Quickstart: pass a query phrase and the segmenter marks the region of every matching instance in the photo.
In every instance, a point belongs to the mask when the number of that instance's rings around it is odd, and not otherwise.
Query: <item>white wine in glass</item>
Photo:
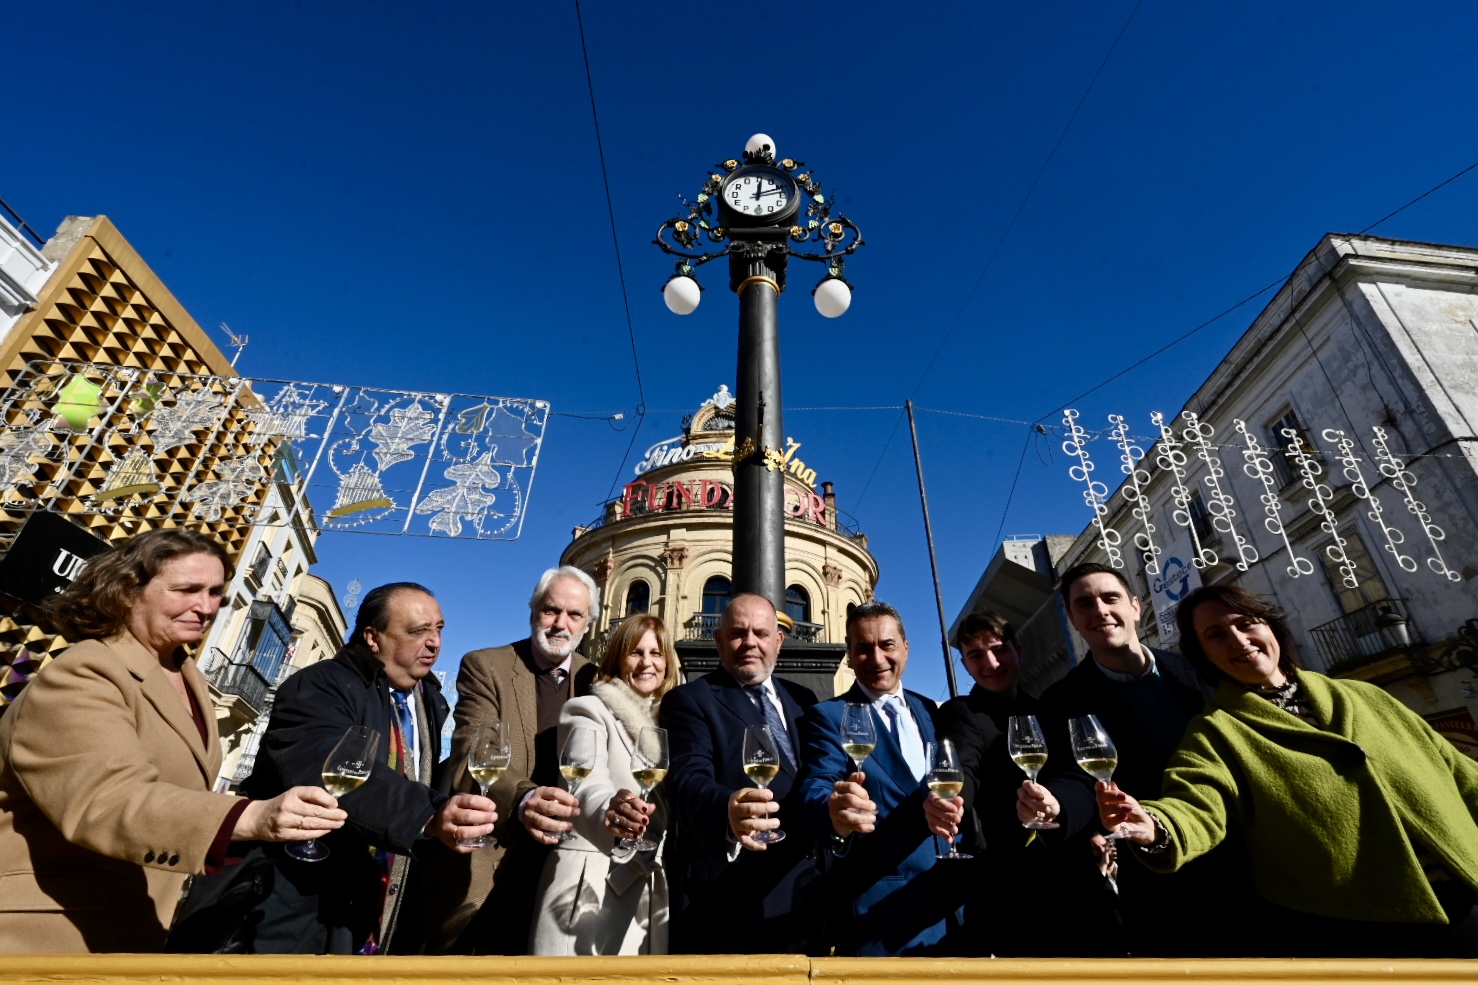
[[[963,789],[964,773],[950,739],[942,739],[928,744],[926,751],[930,769],[926,782],[932,794],[942,799],[949,800],[959,796]],[[960,852],[951,840],[948,852],[941,854],[936,852],[937,859],[964,860],[974,858],[969,854]]]
[[[478,783],[481,795],[487,798],[489,789],[506,772],[511,762],[511,748],[505,737],[505,725],[501,722],[479,722],[468,755],[468,771],[474,781]],[[497,846],[497,840],[490,834],[468,839],[458,839],[458,844],[463,847],[479,848]]]
[[[666,730],[658,727],[646,726],[641,729],[638,735],[633,766],[633,777],[640,786],[642,799],[647,800],[655,786],[665,778],[669,768],[668,735]],[[619,843],[621,848],[648,851],[658,848],[658,844],[644,836],[638,839],[622,839]]]
[[[371,774],[378,750],[379,734],[375,729],[365,726],[350,726],[324,762],[321,773],[324,789],[337,799],[364,784]],[[314,839],[302,842],[291,842],[283,847],[287,854],[302,861],[317,862],[329,856],[330,850]]]
[[[584,726],[577,725],[570,729],[560,753],[560,772],[570,793],[575,796],[582,781],[590,775],[596,763],[597,745],[597,735],[594,730]],[[573,827],[559,837],[560,842],[568,842],[576,837]]]
[[[1093,714],[1071,719],[1069,723],[1069,732],[1074,758],[1078,765],[1097,780],[1106,783],[1111,782],[1117,763],[1117,750],[1105,729]],[[1122,836],[1115,830],[1104,835],[1111,840]]]
[[[844,708],[841,723],[843,749],[853,762],[858,773],[863,771],[865,761],[874,751],[876,744],[876,734],[870,705],[849,702]]]
[[[1025,772],[1029,780],[1035,783],[1040,772],[1045,766],[1048,758],[1048,750],[1046,741],[1037,719],[1033,715],[1011,716],[1008,722],[1008,751],[1014,763]],[[1040,817],[1023,823],[1024,827],[1031,829],[1054,829],[1059,827],[1058,823]]]
[[[744,773],[761,788],[765,790],[780,771],[780,760],[776,741],[768,725],[749,725],[746,730],[743,743]],[[758,842],[768,844],[778,843],[786,837],[784,831],[777,829],[756,832],[751,837]]]

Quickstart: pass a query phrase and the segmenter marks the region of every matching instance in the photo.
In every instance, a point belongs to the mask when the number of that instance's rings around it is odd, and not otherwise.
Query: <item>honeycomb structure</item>
[[[69,364],[93,364],[105,371],[94,373],[105,403],[120,397],[118,380],[130,374],[106,372],[107,368],[133,371],[172,390],[210,386],[225,392],[224,378],[237,377],[229,362],[105,216],[69,220],[52,246],[67,232],[73,241],[47,283],[34,310],[21,318],[0,345],[0,384],[3,388],[4,424],[14,428],[37,418],[37,408],[56,401],[55,390],[75,374]],[[217,522],[196,521],[179,499],[187,485],[209,476],[224,459],[256,454],[269,470],[276,445],[249,446],[245,409],[252,396],[243,392],[231,405],[222,426],[186,436],[180,444],[159,452],[143,428],[102,427],[88,440],[67,440],[63,454],[32,457],[33,481],[6,490],[0,508],[0,546],[7,546],[33,509],[49,508],[110,543],[153,528],[187,526],[215,536],[238,558],[250,533],[249,502],[225,508]],[[49,630],[34,607],[0,595],[0,714],[27,681],[69,642]],[[124,458],[146,451],[159,489],[122,495],[107,488],[109,476]]]

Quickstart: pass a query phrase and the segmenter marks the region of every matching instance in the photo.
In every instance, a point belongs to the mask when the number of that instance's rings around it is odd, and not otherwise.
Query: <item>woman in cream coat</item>
[[[559,725],[560,749],[573,728],[588,728],[596,733],[596,760],[591,773],[577,788],[581,809],[571,837],[550,854],[536,899],[536,916],[531,935],[531,951],[539,955],[662,954],[667,952],[668,896],[661,849],[667,814],[656,797],[651,804],[638,799],[632,763],[641,728],[655,726],[656,706],[662,695],[679,683],[678,660],[669,635],[661,619],[645,614],[625,618],[613,632],[591,694],[565,703]],[[616,840],[644,835],[660,847],[646,851],[621,849]]]
[[[91,559],[74,583],[47,607],[64,637],[80,641],[48,664],[0,718],[0,952],[161,951],[186,876],[224,865],[231,840],[302,840],[341,827],[346,816],[324,789],[300,786],[264,802],[210,792],[222,759],[207,683],[184,647],[200,643],[218,610],[232,565],[222,545],[196,532],[174,529],[144,533]]]

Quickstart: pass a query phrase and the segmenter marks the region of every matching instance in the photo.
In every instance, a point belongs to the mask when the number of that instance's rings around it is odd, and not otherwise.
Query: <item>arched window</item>
[[[811,606],[808,592],[802,587],[797,584],[786,587],[784,611],[795,621],[799,623],[811,623]]]
[[[648,612],[650,608],[650,586],[645,580],[637,579],[631,583],[626,594],[625,616]]]
[[[703,589],[703,613],[716,614],[723,612],[729,603],[732,593],[730,580],[722,576],[713,576],[706,580]]]

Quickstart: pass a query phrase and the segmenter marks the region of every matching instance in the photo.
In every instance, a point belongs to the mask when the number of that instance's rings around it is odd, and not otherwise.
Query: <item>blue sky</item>
[[[6,12],[8,102],[0,194],[43,233],[69,214],[108,214],[204,327],[226,322],[252,340],[237,368],[251,376],[548,399],[554,407],[522,537],[506,544],[326,534],[318,571],[337,585],[418,579],[439,593],[448,619],[446,670],[462,651],[523,636],[531,583],[632,472],[625,455],[644,400],[637,450],[679,431],[680,417],[734,377],[737,306],[716,269],[697,313],[678,319],[660,301],[670,265],[651,235],[752,132],[771,133],[781,154],[805,161],[868,240],[847,269],[858,290],[847,316],[826,322],[811,307],[812,267],[796,265],[780,308],[787,430],[869,537],[883,571],[877,593],[904,611],[913,643],[910,686],[945,695],[932,588],[907,429],[896,407],[915,399],[947,614],[955,615],[1003,535],[1079,531],[1089,518],[1055,437],[1030,439],[1029,422],[1056,423],[1066,402],[1291,271],[1325,231],[1359,232],[1478,160],[1472,96],[1478,89],[1478,5],[1470,3],[981,3],[719,6],[587,2],[580,7],[592,81],[588,84],[574,4],[27,4]],[[1176,411],[1260,310],[1266,295],[1077,404],[1088,424],[1120,411],[1146,433],[1149,410]],[[1372,230],[1399,238],[1478,246],[1476,170]],[[604,181],[592,112],[592,86],[606,168]],[[642,373],[638,391],[626,304]]]

